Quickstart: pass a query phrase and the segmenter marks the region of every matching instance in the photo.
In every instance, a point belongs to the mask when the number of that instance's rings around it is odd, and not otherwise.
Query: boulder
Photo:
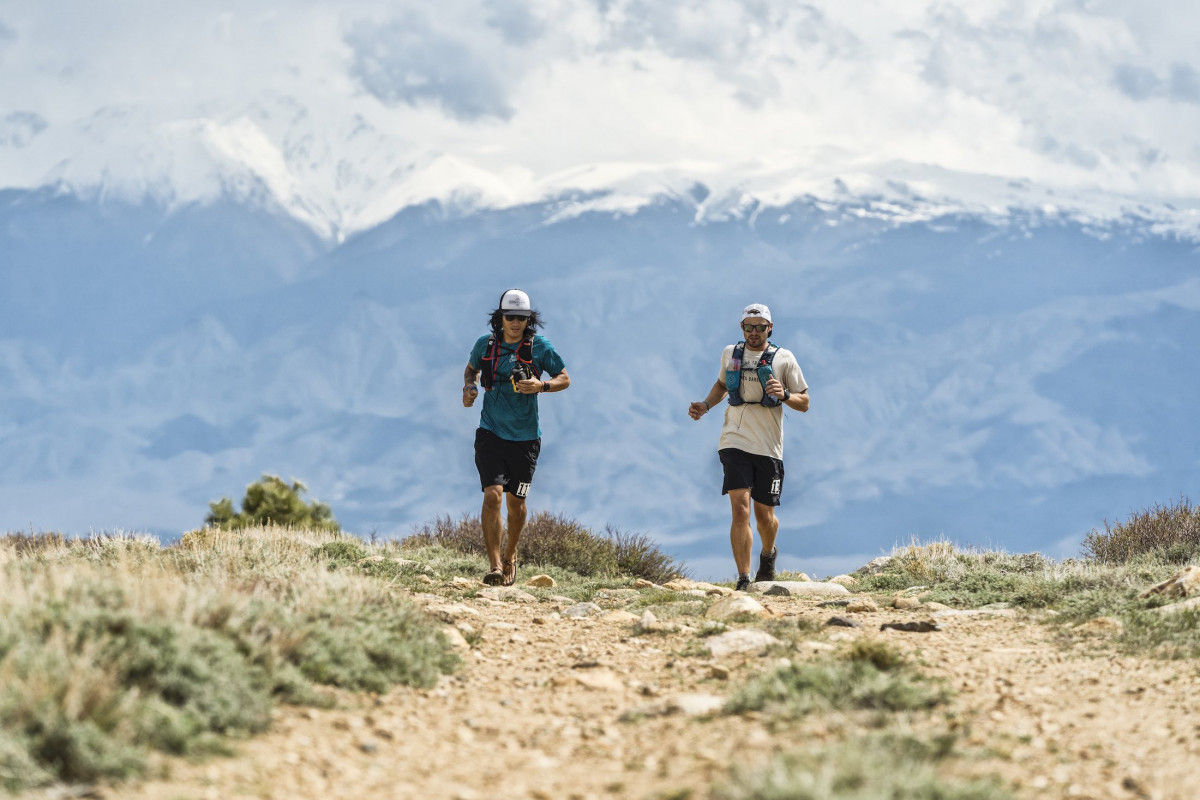
[[[775,587],[783,587],[791,595],[808,596],[817,597],[850,595],[849,590],[843,585],[830,582],[806,581],[762,581],[753,583],[749,586],[749,591],[753,593],[764,593]]]
[[[760,652],[768,646],[780,644],[780,640],[763,631],[755,629],[737,629],[706,638],[704,648],[713,656],[719,658],[733,653]]]
[[[828,582],[837,583],[848,587],[857,583],[857,579],[849,575],[844,574],[831,577]]]
[[[1167,580],[1142,592],[1139,597],[1145,598],[1155,595],[1161,595],[1169,597],[1187,597],[1200,593],[1200,566],[1189,565]]]
[[[918,598],[902,595],[898,595],[893,598],[892,603],[893,607],[900,610],[913,609],[921,607],[922,603]]]
[[[744,594],[725,597],[712,604],[705,614],[708,619],[722,620],[744,615],[761,616],[770,614],[759,602]]]

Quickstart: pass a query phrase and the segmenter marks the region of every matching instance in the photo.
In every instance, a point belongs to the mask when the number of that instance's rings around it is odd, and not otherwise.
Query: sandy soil
[[[715,659],[701,652],[695,633],[636,634],[630,621],[555,618],[567,603],[461,599],[461,590],[434,587],[439,594],[416,597],[428,607],[467,606],[439,612],[480,632],[460,674],[431,690],[399,689],[379,698],[345,697],[350,706],[332,710],[282,709],[270,733],[238,744],[236,756],[199,763],[173,761],[168,779],[102,790],[103,796],[161,800],[189,798],[422,798],[645,798],[691,786],[694,798],[707,797],[709,786],[728,780],[730,764],[755,765],[778,751],[813,747],[857,731],[862,719],[818,714],[781,725],[762,715],[704,718],[678,714],[621,719],[631,709],[648,708],[684,693],[726,694],[748,676],[776,665],[781,655],[744,654]],[[812,639],[828,641],[830,635],[881,636],[916,657],[925,671],[945,677],[957,692],[949,708],[907,718],[915,730],[961,730],[960,748],[972,753],[957,768],[971,774],[999,774],[1018,797],[1187,800],[1200,796],[1195,778],[1200,771],[1200,674],[1195,663],[1113,656],[1102,631],[1069,646],[1055,641],[1053,630],[1024,615],[977,614],[939,617],[941,631],[926,633],[878,632],[881,621],[930,619],[928,609],[888,610],[855,615],[861,629],[824,629]],[[817,606],[821,598],[762,597],[773,614],[827,620],[835,611]],[[803,645],[786,657],[796,660],[815,656]]]

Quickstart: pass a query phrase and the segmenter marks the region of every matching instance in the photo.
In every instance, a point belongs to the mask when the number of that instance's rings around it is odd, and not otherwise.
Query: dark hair
[[[494,334],[499,335],[502,333],[503,316],[505,312],[499,308],[490,313],[489,322],[490,328]],[[531,336],[541,328],[541,320],[539,314],[536,310],[532,310],[529,315],[529,321],[525,333],[526,336]]]

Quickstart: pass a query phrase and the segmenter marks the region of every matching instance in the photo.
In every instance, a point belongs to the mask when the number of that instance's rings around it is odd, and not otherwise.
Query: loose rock
[[[834,616],[828,619],[825,624],[826,626],[843,627],[849,627],[853,628],[860,627],[858,623],[844,617]]]
[[[589,602],[581,602],[573,605],[567,608],[562,611],[562,616],[566,618],[582,619],[591,617],[601,613],[602,609],[599,605]]]
[[[854,577],[844,574],[833,577],[829,579],[829,582],[837,583],[848,587],[853,585],[858,582]]]
[[[663,588],[653,582],[643,578],[637,578],[634,582],[633,586],[638,589],[650,589]]]
[[[846,611],[852,613],[867,613],[879,611],[879,606],[871,598],[865,597],[861,597],[853,600],[844,607]]]
[[[763,616],[769,613],[761,604],[752,598],[745,595],[736,595],[723,598],[712,605],[705,614],[708,619],[721,620],[744,615]]]
[[[902,610],[919,608],[922,604],[920,600],[914,597],[910,597],[901,595],[898,595],[893,598],[892,605],[894,608]]]
[[[528,579],[525,583],[526,586],[540,588],[552,588],[556,586],[556,580],[547,574],[539,574]]]
[[[872,560],[865,565],[856,570],[856,574],[873,575],[883,571],[890,563],[894,558],[891,556],[881,556]]]
[[[602,614],[599,618],[601,621],[628,624],[626,623],[634,623],[639,621],[639,617],[632,613],[618,609],[616,610],[611,610]]]
[[[713,636],[706,639],[704,647],[712,656],[720,658],[735,653],[760,651],[771,645],[781,644],[779,640],[764,631],[753,629],[738,629]]]
[[[881,631],[890,629],[905,632],[918,632],[923,633],[928,632],[939,631],[942,629],[932,620],[922,620],[920,621],[904,621],[883,623],[880,627]]]

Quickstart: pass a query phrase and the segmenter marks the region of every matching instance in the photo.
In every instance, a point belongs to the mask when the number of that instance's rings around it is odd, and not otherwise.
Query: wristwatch
[[[790,398],[792,394],[786,387],[783,396],[782,401],[785,402]]]
[[[550,390],[550,382],[548,381],[543,381],[542,387],[542,391],[545,392],[549,392]]]

